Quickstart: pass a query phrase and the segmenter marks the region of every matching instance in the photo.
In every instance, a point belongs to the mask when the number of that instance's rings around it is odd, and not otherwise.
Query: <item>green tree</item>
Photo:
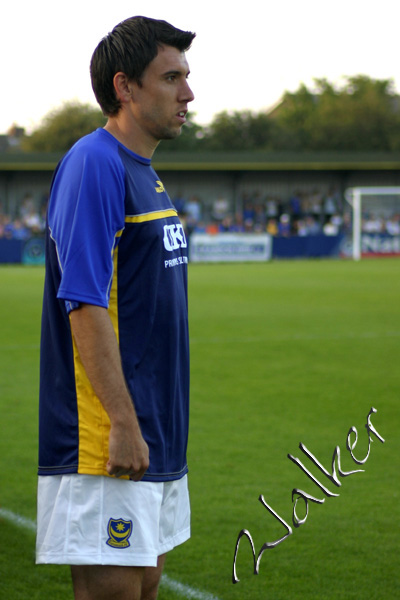
[[[316,100],[314,96],[303,83],[295,93],[285,92],[282,101],[270,116],[275,120],[277,128],[284,132],[285,139],[289,136],[291,144],[290,148],[285,146],[281,149],[288,150],[290,149],[295,150],[306,147],[309,142],[310,131],[312,131],[314,115],[316,108]]]
[[[230,112],[226,111],[221,112],[216,115],[208,128],[206,128],[204,137],[202,141],[202,146],[208,149],[219,150],[236,150],[271,149],[273,146],[273,141],[275,137],[275,122],[264,112],[256,113],[247,110]]]
[[[200,141],[202,148],[214,150],[315,151],[400,151],[400,96],[396,94],[392,80],[375,80],[363,74],[345,78],[342,87],[336,87],[326,79],[315,79],[312,91],[304,83],[294,92],[285,92],[279,105],[271,113],[261,112],[257,114],[248,111],[230,113],[226,111],[219,113],[204,131],[204,137]]]
[[[318,151],[322,150],[353,151],[389,151],[400,150],[400,97],[396,94],[391,80],[375,80],[363,74],[352,77],[347,77],[342,87],[336,89],[325,79],[314,79],[315,91],[310,91],[303,83],[295,93],[285,92],[280,106],[276,111],[274,117],[279,128],[284,132],[292,134],[293,149]]]
[[[22,144],[23,150],[36,152],[65,152],[79,139],[83,136],[95,130],[96,128],[104,126],[106,120],[99,108],[87,104],[83,104],[76,101],[65,102],[65,103],[45,116],[41,124],[31,135],[26,137]]]

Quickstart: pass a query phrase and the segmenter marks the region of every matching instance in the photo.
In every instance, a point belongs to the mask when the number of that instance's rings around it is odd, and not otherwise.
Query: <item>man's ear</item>
[[[126,74],[122,72],[118,72],[114,75],[113,82],[115,92],[118,98],[122,104],[130,102],[132,98],[133,90],[133,81],[129,80]]]

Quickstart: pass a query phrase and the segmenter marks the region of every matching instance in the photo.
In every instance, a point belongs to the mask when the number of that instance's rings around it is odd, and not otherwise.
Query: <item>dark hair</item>
[[[172,46],[183,52],[189,49],[196,33],[182,31],[174,27],[165,21],[138,16],[128,19],[115,26],[113,30],[100,41],[92,56],[90,70],[93,91],[105,116],[115,116],[122,105],[116,96],[113,83],[114,75],[118,72],[122,72],[141,86],[141,78],[146,68],[157,55],[160,45]]]

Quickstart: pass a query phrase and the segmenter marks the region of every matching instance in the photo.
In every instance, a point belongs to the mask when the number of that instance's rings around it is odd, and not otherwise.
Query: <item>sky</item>
[[[191,72],[190,84],[196,97],[190,108],[196,122],[205,126],[220,111],[250,110],[255,111],[268,110],[279,101],[285,91],[296,91],[302,82],[312,89],[314,79],[325,77],[332,83],[340,85],[344,77],[362,74],[378,79],[393,79],[396,91],[400,93],[400,73],[398,43],[398,18],[400,11],[398,0],[382,0],[372,3],[365,0],[336,0],[328,3],[321,0],[251,0],[232,2],[213,0],[145,0],[69,0],[63,3],[52,0],[6,0],[2,9],[2,29],[0,40],[1,89],[0,134],[4,133],[15,123],[30,132],[40,125],[43,117],[66,101],[75,100],[96,105],[88,74],[90,58],[99,41],[119,22],[131,16],[140,15],[163,19],[184,30],[195,31],[197,35],[187,56]]]

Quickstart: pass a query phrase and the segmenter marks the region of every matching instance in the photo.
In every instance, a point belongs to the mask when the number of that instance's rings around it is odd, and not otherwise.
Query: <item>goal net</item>
[[[352,256],[354,260],[360,260],[362,256],[379,255],[400,255],[400,187],[357,187],[346,189],[345,198],[351,207],[349,224],[349,242],[346,249],[345,254]]]

